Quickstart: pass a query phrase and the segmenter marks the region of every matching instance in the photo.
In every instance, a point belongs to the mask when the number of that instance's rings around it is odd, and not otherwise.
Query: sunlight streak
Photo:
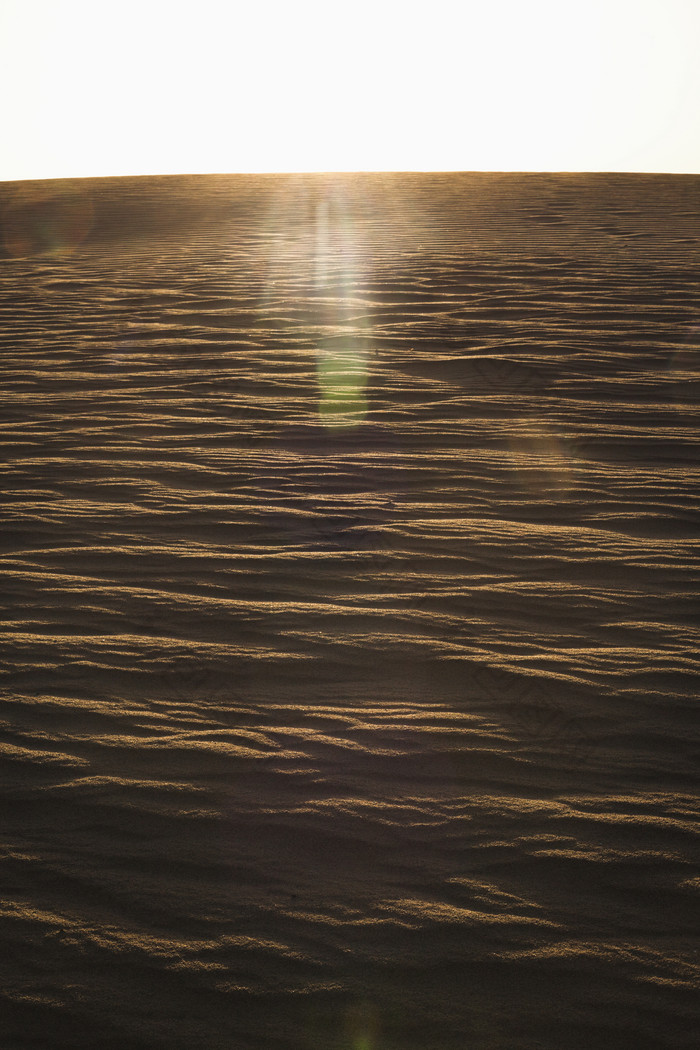
[[[320,421],[326,428],[335,429],[357,426],[367,415],[367,402],[364,392],[367,383],[371,353],[366,347],[366,327],[357,317],[357,307],[351,301],[362,275],[362,256],[356,230],[344,201],[337,192],[319,204],[316,210],[314,260],[315,289],[325,299],[328,312],[326,319],[326,337],[321,340],[317,351],[316,370],[320,394],[319,411]],[[339,280],[337,274],[338,269],[342,275]]]

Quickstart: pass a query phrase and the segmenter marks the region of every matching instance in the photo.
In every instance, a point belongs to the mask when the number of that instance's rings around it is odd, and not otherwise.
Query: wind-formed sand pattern
[[[3,1047],[324,1050],[653,1050],[696,1046],[698,1023],[698,605],[699,179],[679,176],[317,175],[102,180],[1,186],[4,255],[0,263],[3,387],[3,583],[0,889]]]

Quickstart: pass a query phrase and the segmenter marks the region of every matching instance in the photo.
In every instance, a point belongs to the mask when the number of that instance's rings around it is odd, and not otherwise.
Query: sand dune
[[[4,629],[0,638],[4,815],[0,853],[4,1047],[258,1048],[380,1050],[694,1047],[698,1022],[698,393],[698,179],[684,176],[380,175],[97,180],[1,186],[4,255],[1,261]]]

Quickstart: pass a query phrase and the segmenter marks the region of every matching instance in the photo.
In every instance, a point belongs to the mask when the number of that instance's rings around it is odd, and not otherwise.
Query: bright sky
[[[487,170],[700,172],[700,0],[281,0],[200,0],[184,3],[177,0],[0,0],[0,96],[4,100],[0,144],[0,180],[133,174],[337,170]]]

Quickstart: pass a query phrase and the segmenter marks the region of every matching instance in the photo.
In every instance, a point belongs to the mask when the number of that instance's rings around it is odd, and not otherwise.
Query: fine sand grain
[[[689,1050],[697,1046],[699,989],[698,688],[700,289],[700,178],[673,176],[481,175],[191,177],[1,184],[2,254],[0,258],[3,630],[0,639],[2,823],[0,830],[1,1047],[125,1050]]]

